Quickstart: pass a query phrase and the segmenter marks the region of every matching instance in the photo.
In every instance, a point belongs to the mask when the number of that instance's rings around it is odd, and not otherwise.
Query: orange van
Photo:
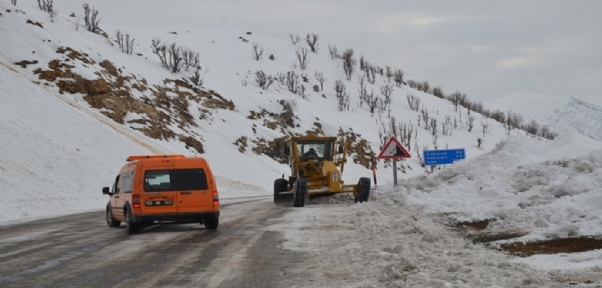
[[[190,158],[180,155],[154,155],[150,156],[131,156],[127,158],[127,162],[119,171],[112,188],[104,187],[102,193],[111,196],[106,208],[106,220],[109,227],[120,227],[121,221],[125,223],[126,231],[130,234],[137,232],[141,226],[157,223],[201,223],[208,229],[217,229],[219,222],[219,200],[217,188],[212,172],[206,160],[200,157]]]

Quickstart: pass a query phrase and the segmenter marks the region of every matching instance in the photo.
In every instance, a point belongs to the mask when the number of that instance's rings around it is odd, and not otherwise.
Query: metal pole
[[[393,172],[394,182],[394,186],[397,186],[398,182],[397,184],[397,160],[395,159],[393,159]]]

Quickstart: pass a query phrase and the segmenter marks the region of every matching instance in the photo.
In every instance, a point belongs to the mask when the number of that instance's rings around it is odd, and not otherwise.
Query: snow
[[[421,150],[434,148],[431,132],[416,126],[419,113],[408,109],[406,94],[418,96],[430,114],[441,124],[445,117],[467,120],[467,110],[456,111],[449,102],[404,86],[394,88],[391,115],[400,123],[413,123],[418,137],[412,139],[411,158],[403,162],[407,171],[398,173],[400,185],[393,187],[391,164],[381,161],[377,166],[378,189],[373,190],[369,203],[354,204],[347,194],[312,202],[302,209],[290,209],[283,224],[270,228],[284,233],[284,248],[304,251],[313,255],[306,269],[323,276],[311,284],[317,287],[355,286],[362,287],[559,287],[572,281],[590,280],[602,286],[602,254],[599,250],[569,254],[539,255],[523,258],[513,257],[493,249],[506,243],[602,234],[602,146],[595,125],[588,130],[563,132],[553,141],[537,139],[515,130],[508,137],[502,125],[475,113],[475,129],[469,132],[462,121],[450,136],[438,136],[439,149],[466,148],[467,159],[436,168],[433,174],[425,174],[418,161]],[[249,152],[255,146],[250,142],[246,153],[240,153],[233,143],[240,137],[273,139],[284,135],[246,118],[251,111],[283,112],[279,100],[295,101],[299,127],[290,129],[299,134],[311,129],[319,121],[327,134],[333,135],[340,129],[361,134],[378,154],[389,119],[386,112],[373,115],[357,102],[358,75],[345,83],[352,95],[350,111],[337,112],[333,87],[336,80],[345,78],[339,63],[331,60],[323,42],[321,51],[310,55],[309,69],[305,72],[311,80],[306,85],[310,99],[303,99],[276,83],[267,90],[259,89],[253,79],[258,68],[270,74],[294,70],[295,48],[285,34],[280,37],[262,35],[260,30],[249,35],[242,29],[195,27],[185,18],[173,17],[169,25],[158,25],[158,21],[130,11],[131,18],[113,16],[134,9],[136,0],[117,5],[102,1],[90,1],[104,15],[101,26],[111,36],[118,29],[135,36],[140,56],[123,54],[100,36],[74,28],[71,12],[81,10],[79,0],[57,2],[58,20],[52,24],[33,2],[18,3],[23,13],[5,13],[14,7],[0,1],[0,39],[9,39],[0,43],[0,195],[0,225],[42,218],[104,209],[107,198],[100,193],[103,186],[110,186],[118,169],[130,154],[180,154],[199,156],[178,142],[151,139],[125,125],[114,122],[88,106],[81,95],[59,94],[56,87],[34,84],[39,79],[30,72],[57,57],[56,49],[62,45],[86,52],[97,62],[108,59],[128,73],[142,77],[154,85],[174,76],[163,68],[147,47],[155,36],[201,51],[201,64],[210,71],[205,76],[205,88],[216,91],[236,104],[236,111],[214,110],[209,119],[190,129],[203,141],[206,157],[215,172],[221,198],[270,195],[274,179],[289,173],[289,168],[265,156]],[[523,231],[525,236],[484,245],[474,244],[459,232],[448,227],[451,222],[493,219],[488,228],[494,231]],[[547,97],[521,92],[498,103],[502,110],[529,106],[534,117],[557,112],[565,103],[547,101],[548,106],[535,106]],[[371,177],[372,172],[359,165],[348,163],[342,178],[352,184],[360,177]],[[327,79],[324,92],[312,93],[314,71],[322,71]],[[253,41],[265,48],[264,58],[256,62],[250,55]],[[94,77],[94,68],[77,64],[76,70],[85,76]],[[26,59],[36,59],[40,63],[23,68],[11,64]],[[24,23],[28,19],[44,22],[44,29]],[[387,82],[379,78],[369,89],[377,90]],[[487,120],[492,130],[483,135],[481,127]],[[193,102],[189,112],[198,119],[199,113]],[[484,138],[484,144],[478,149],[476,138]],[[239,37],[250,39],[249,43],[241,41]],[[266,59],[272,53],[276,60]]]

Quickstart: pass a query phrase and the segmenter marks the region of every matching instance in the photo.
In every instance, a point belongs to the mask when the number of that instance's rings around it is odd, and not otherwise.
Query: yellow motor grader
[[[340,193],[352,193],[356,202],[366,202],[369,198],[371,180],[367,177],[360,178],[357,184],[345,184],[342,178],[349,142],[349,137],[335,150],[337,143],[337,137],[322,137],[315,134],[310,132],[308,136],[297,136],[286,138],[284,153],[288,158],[288,162],[291,169],[291,175],[286,179],[282,177],[274,181],[274,200],[275,204],[290,203],[291,198],[294,207],[304,207],[306,199],[321,196],[328,196]]]

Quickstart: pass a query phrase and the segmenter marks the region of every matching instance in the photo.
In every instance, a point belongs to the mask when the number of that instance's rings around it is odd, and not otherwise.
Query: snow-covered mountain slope
[[[505,112],[510,111],[523,115],[526,123],[532,120],[536,121],[541,125],[548,125],[552,131],[559,133],[564,132],[575,132],[590,138],[597,140],[602,140],[602,106],[596,105],[592,98],[585,100],[572,97],[558,97],[531,93],[524,91],[518,91],[497,99],[485,105],[492,110],[499,109]]]

